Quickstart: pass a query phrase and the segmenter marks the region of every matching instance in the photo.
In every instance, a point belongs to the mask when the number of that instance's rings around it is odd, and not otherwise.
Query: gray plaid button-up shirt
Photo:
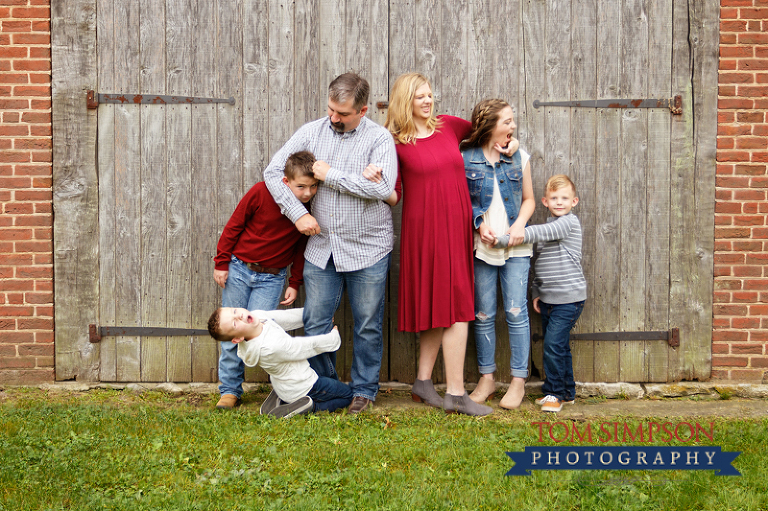
[[[393,227],[391,209],[384,201],[394,189],[397,172],[397,159],[393,137],[386,129],[364,116],[356,129],[343,133],[337,133],[330,124],[330,118],[326,117],[303,125],[274,156],[264,173],[264,181],[284,215],[294,222],[307,213],[306,209],[282,180],[286,160],[293,153],[304,150],[312,151],[317,160],[324,161],[330,165],[326,180],[319,188],[312,204],[312,213],[319,225],[322,232],[309,238],[305,253],[305,260],[323,269],[332,255],[337,270],[342,272],[355,271],[369,267],[391,252],[393,245]],[[361,175],[368,164],[373,164],[382,168],[382,180],[376,184]]]

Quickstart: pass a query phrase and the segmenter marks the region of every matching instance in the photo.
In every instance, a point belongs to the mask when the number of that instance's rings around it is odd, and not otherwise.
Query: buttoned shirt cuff
[[[305,215],[310,214],[306,207],[303,203],[299,202],[299,204],[291,206],[284,211],[284,215],[295,224],[299,219]]]
[[[344,179],[343,173],[332,167],[330,167],[326,175],[324,183],[332,188],[337,189],[339,182]]]

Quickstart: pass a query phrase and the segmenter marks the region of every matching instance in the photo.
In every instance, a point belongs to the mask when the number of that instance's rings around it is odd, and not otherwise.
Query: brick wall
[[[768,174],[765,169],[768,159],[768,0],[721,0],[716,211],[715,220],[715,264],[713,336],[713,378],[743,380],[768,380],[768,224],[766,220],[768,212]]]
[[[0,383],[26,384],[54,380],[53,318],[52,175],[50,21],[50,0],[0,0],[0,202],[2,209],[0,216]]]

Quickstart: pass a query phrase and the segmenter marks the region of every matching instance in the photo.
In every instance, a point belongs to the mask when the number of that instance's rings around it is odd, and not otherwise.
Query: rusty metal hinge
[[[613,341],[636,341],[663,340],[667,341],[670,347],[678,347],[680,343],[679,332],[679,328],[673,328],[668,331],[644,331],[622,332],[608,332],[586,333],[570,334],[570,340]],[[543,335],[536,333],[532,335],[533,341],[543,340]]]
[[[616,99],[594,100],[583,100],[544,102],[537,100],[533,102],[534,109],[543,106],[555,106],[576,107],[599,108],[666,108],[670,110],[672,114],[677,115],[682,114],[682,95],[676,95],[675,97],[664,99]]]
[[[127,326],[123,327],[107,326],[98,327],[94,324],[89,324],[89,339],[91,343],[99,343],[103,337],[108,336],[203,336],[209,336],[208,329],[171,328],[161,327],[133,327]]]
[[[102,103],[125,104],[200,104],[227,103],[231,105],[235,105],[235,98],[231,97],[227,99],[221,98],[212,98],[181,96],[156,95],[144,94],[108,94],[96,93],[92,90],[87,90],[87,109],[96,109]]]

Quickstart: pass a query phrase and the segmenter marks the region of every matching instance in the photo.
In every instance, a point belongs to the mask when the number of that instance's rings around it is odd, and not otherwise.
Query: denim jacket
[[[522,200],[522,192],[523,172],[520,151],[515,152],[511,157],[501,154],[500,161],[493,165],[488,163],[480,146],[462,151],[466,175],[473,211],[473,225],[476,230],[482,222],[482,216],[488,209],[492,201],[494,186],[494,177],[498,184],[510,225],[517,219]]]

